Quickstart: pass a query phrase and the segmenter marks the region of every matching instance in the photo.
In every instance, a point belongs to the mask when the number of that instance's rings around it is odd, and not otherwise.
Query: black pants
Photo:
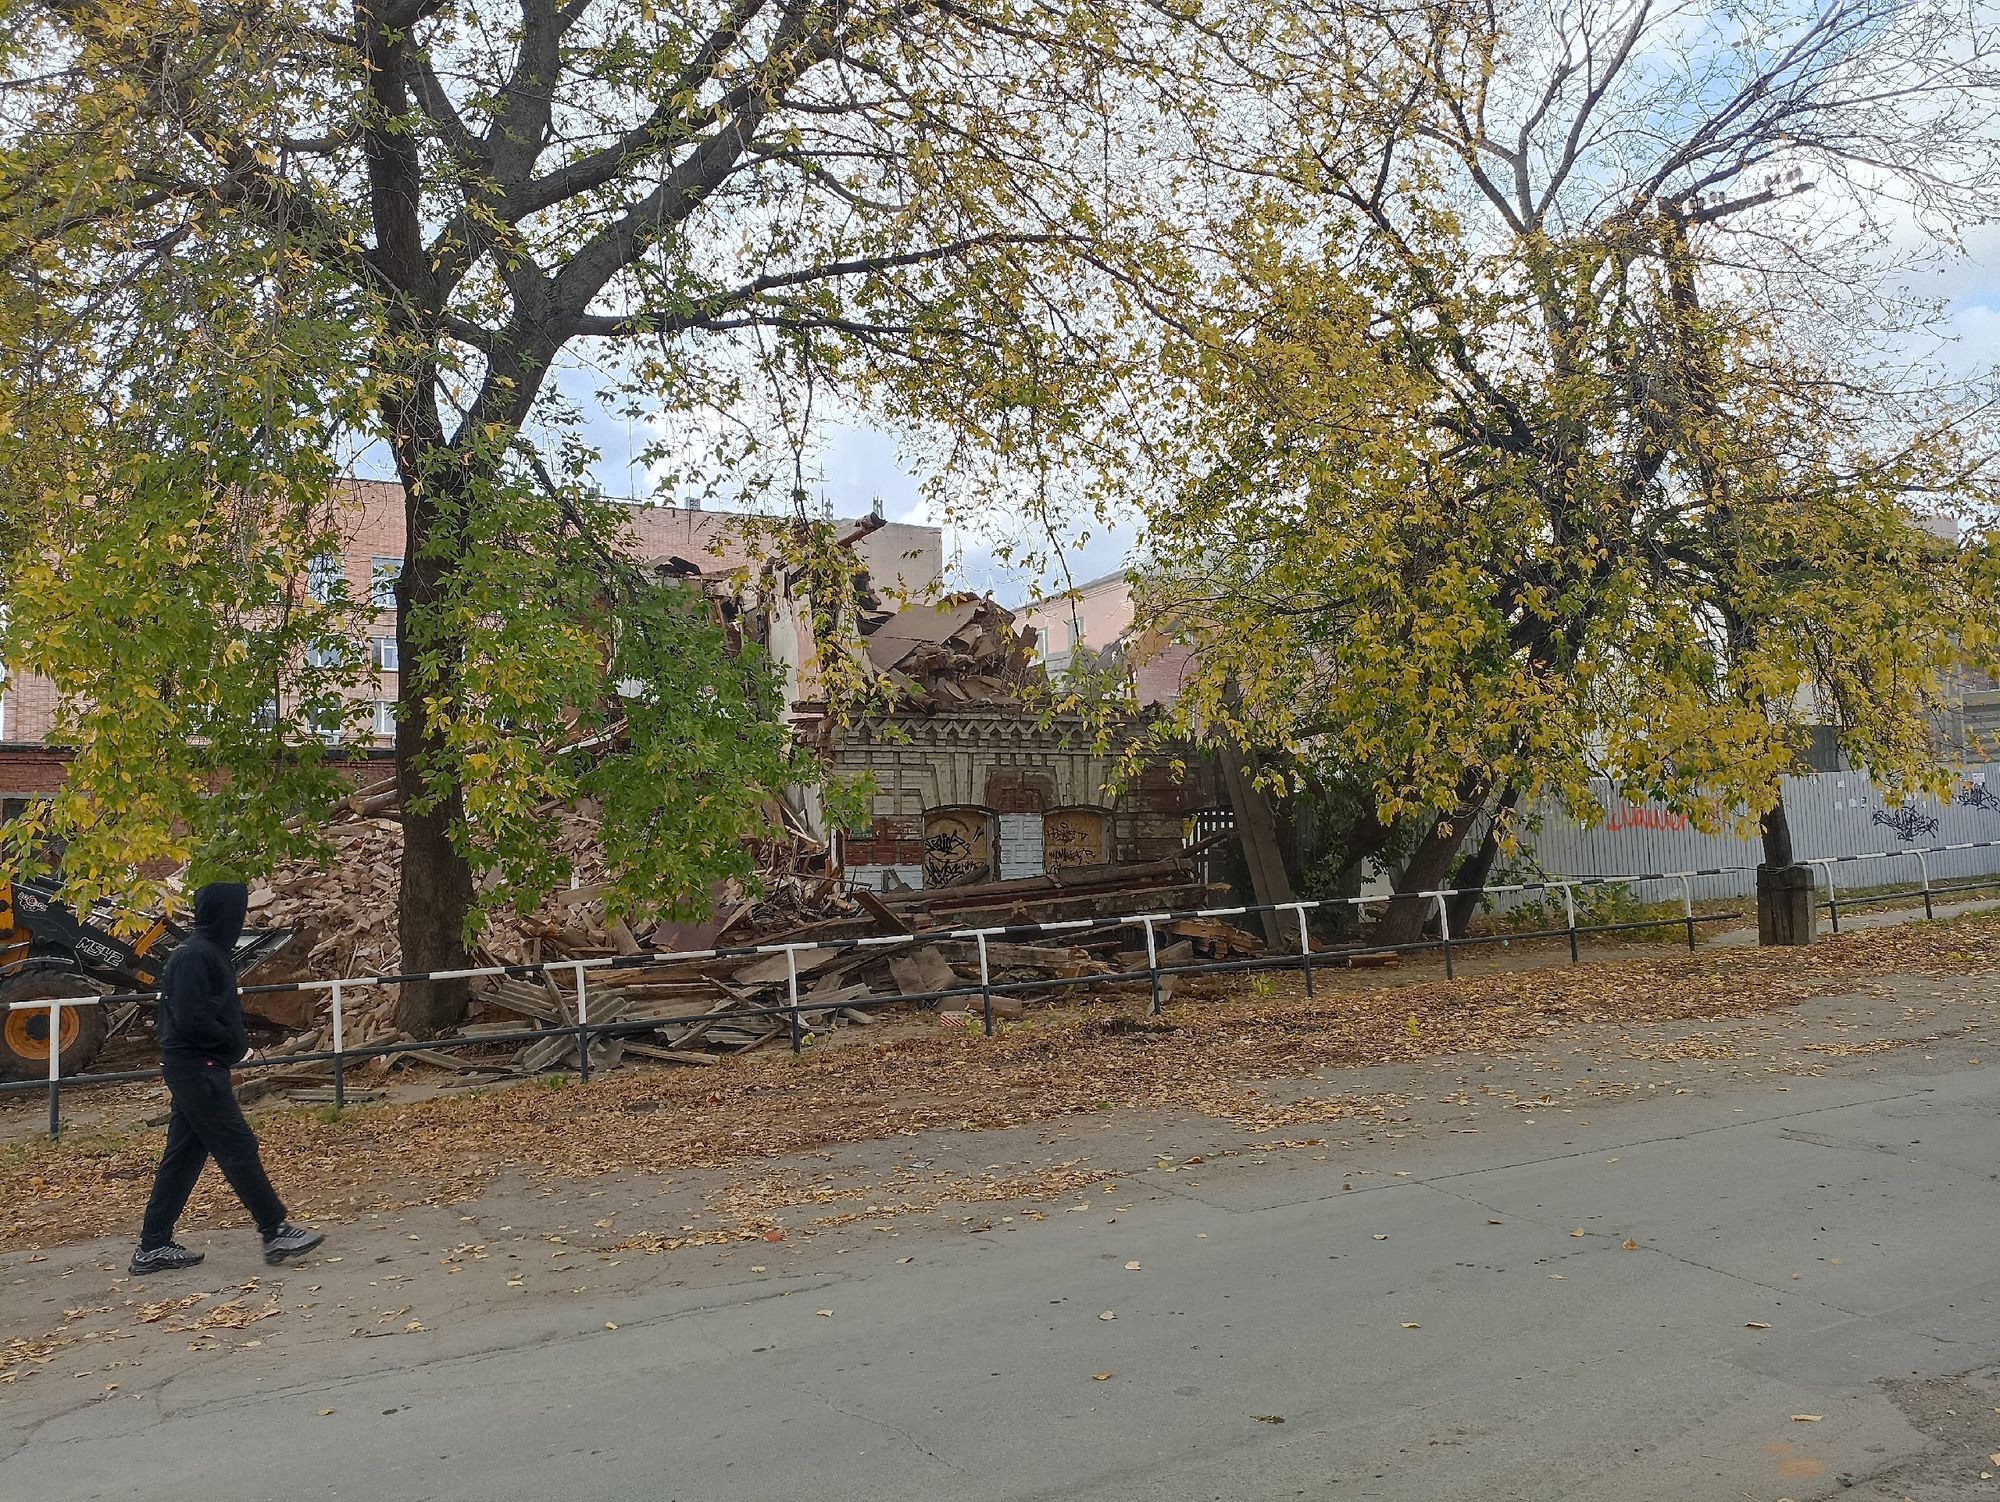
[[[268,1235],[284,1222],[286,1213],[261,1164],[257,1141],[237,1102],[226,1067],[170,1065],[164,1071],[172,1102],[165,1147],[143,1221],[140,1248],[152,1249],[172,1241],[174,1227],[208,1159],[212,1158],[263,1234]]]

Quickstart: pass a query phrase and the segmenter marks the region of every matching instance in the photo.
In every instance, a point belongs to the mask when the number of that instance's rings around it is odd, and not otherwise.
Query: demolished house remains
[[[1198,908],[1213,899],[1204,864],[1187,833],[1216,802],[1212,789],[1157,766],[1120,788],[1111,756],[1094,748],[1080,721],[1050,713],[1034,636],[993,600],[963,594],[898,605],[876,596],[867,570],[856,563],[858,668],[890,707],[850,725],[826,713],[810,615],[782,572],[711,568],[679,556],[652,560],[661,572],[705,593],[729,629],[767,649],[784,670],[792,720],[842,779],[869,779],[869,817],[858,829],[831,828],[815,800],[773,809],[783,831],[757,846],[760,892],[723,890],[708,922],[632,928],[604,912],[596,810],[585,803],[547,808],[553,837],[574,862],[576,883],[526,918],[502,913],[483,934],[475,959],[500,965],[904,935],[897,946],[801,952],[796,960],[805,1029],[868,1024],[870,1001],[977,987],[980,959],[971,940],[922,937],[932,931]],[[328,865],[292,864],[252,888],[257,923],[298,928],[301,937],[255,983],[397,973],[395,917],[400,838],[392,783],[362,787],[326,832],[335,852]],[[593,1043],[590,1067],[607,1068],[626,1056],[689,1064],[791,1038],[790,1018],[768,1014],[790,1000],[791,970],[784,955],[692,956],[585,972],[589,1021],[636,1020],[633,1035]],[[550,1032],[522,1045],[400,1053],[371,1067],[451,1069],[467,1081],[526,1070],[578,1067],[575,988],[568,976],[481,982],[466,1036]],[[1005,984],[1047,982],[1053,994],[1145,978],[1147,942],[1136,924],[1051,939],[986,944],[989,978]],[[1213,920],[1160,926],[1154,958],[1162,966],[1254,952],[1256,938]],[[332,1043],[324,991],[293,991],[256,999],[264,1016],[292,1030],[278,1054],[313,1054]],[[395,1042],[392,987],[347,992],[343,1047]],[[330,1067],[318,1062],[272,1078],[311,1099]],[[1000,1015],[1016,1015],[1033,991],[1000,998]],[[863,521],[842,540],[851,548],[875,528]]]

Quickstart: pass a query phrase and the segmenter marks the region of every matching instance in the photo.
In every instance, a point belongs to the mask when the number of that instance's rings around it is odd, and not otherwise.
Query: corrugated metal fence
[[[1918,796],[1893,809],[1865,773],[1822,773],[1785,778],[1784,793],[1795,853],[1803,861],[2000,839],[2000,765],[1968,767],[1955,796],[1948,802]],[[1684,816],[1616,798],[1607,782],[1596,789],[1606,817],[1592,826],[1557,808],[1541,808],[1522,835],[1520,853],[1508,864],[1517,871],[1566,876],[1622,876],[1632,873],[1740,867],[1753,868],[1762,858],[1758,840],[1700,833]],[[2000,873],[2000,848],[1941,852],[1928,856],[1932,879],[1941,881]],[[1754,894],[1754,869],[1697,878],[1695,897],[1740,897]],[[1913,857],[1907,864],[1883,862],[1852,878],[1857,886],[1915,882],[1918,865]],[[1634,882],[1635,894],[1648,901],[1679,897],[1679,883]]]

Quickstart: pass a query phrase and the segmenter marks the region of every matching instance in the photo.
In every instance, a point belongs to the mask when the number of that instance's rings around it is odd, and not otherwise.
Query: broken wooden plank
[[[299,1104],[340,1105],[340,1098],[331,1086],[298,1089],[287,1092],[287,1100]],[[343,1092],[346,1106],[377,1103],[387,1099],[387,1092],[377,1089],[366,1089],[349,1086]]]
[[[1006,969],[1034,969],[1061,977],[1102,972],[1106,967],[1087,953],[1068,945],[989,941],[986,945],[986,956],[990,973]],[[955,965],[977,967],[980,947],[974,940],[937,941],[932,947]]]
[[[870,986],[814,986],[810,995],[800,999],[800,1010],[810,1007],[816,1010],[825,1010],[860,1000],[866,996],[874,996],[874,988]]]
[[[1155,861],[1073,868],[1063,872],[969,884],[947,888],[918,888],[879,893],[881,903],[892,911],[957,908],[1113,892],[1139,891],[1162,886],[1185,886],[1195,881],[1183,854]]]
[[[855,968],[874,957],[868,951],[803,950],[796,954],[796,972],[801,978],[837,969]],[[764,955],[736,969],[731,978],[739,985],[754,986],[788,982],[793,972],[786,953]]]
[[[1189,939],[1208,944],[1220,953],[1250,955],[1262,952],[1264,945],[1251,934],[1242,929],[1217,919],[1190,919],[1177,921],[1168,926],[1168,932],[1178,938]]]
[[[427,1049],[411,1049],[392,1056],[393,1058],[458,1072],[473,1072],[502,1074],[511,1072],[512,1066],[505,1064],[467,1060],[439,1050]]]
[[[781,1025],[771,1027],[761,1035],[742,1045],[734,1051],[738,1052],[746,1052],[781,1038],[788,1038],[788,1028]]]
[[[1196,957],[1192,941],[1183,940],[1166,946],[1156,946],[1155,961],[1161,969],[1191,964]],[[1147,952],[1143,949],[1120,951],[1116,957],[1119,969],[1126,973],[1145,973],[1149,968]]]
[[[910,934],[914,932],[911,926],[886,905],[875,892],[865,888],[854,888],[849,894],[857,904],[880,924],[883,932],[890,933]]]
[[[711,1066],[721,1065],[722,1059],[717,1055],[695,1051],[661,1047],[632,1040],[624,1040],[625,1051],[636,1056],[661,1062],[690,1065]]]
[[[744,1004],[739,998],[732,996],[723,999],[712,1005],[702,1019],[669,1040],[674,1046],[681,1047],[702,1038],[715,1026],[723,1020],[734,1007]]]
[[[629,967],[603,967],[589,972],[589,983],[593,988],[618,989],[638,985],[677,985],[694,986],[712,984],[701,965],[709,962],[690,960]]]

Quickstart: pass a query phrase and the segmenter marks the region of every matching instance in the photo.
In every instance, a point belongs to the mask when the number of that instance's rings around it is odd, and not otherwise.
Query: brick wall
[[[54,721],[56,696],[53,684],[37,674],[11,674],[0,702],[0,741],[33,744],[46,740]]]
[[[0,799],[14,800],[44,797],[57,791],[65,780],[69,753],[37,745],[0,745]]]
[[[1116,765],[1111,757],[1093,753],[1078,725],[1060,723],[1047,727],[1026,715],[942,714],[898,721],[899,738],[866,726],[837,735],[832,770],[842,779],[870,773],[875,783],[868,829],[851,833],[844,848],[848,869],[866,882],[870,871],[920,867],[925,810],[950,806],[981,806],[999,814],[1034,814],[1067,807],[1094,806],[1110,809],[1110,852],[1116,861],[1148,860],[1175,853],[1183,847],[1185,819],[1196,810],[1216,805],[1216,790],[1198,768],[1183,782],[1165,765],[1148,766],[1121,792],[1109,791]]]
[[[64,748],[43,745],[0,744],[0,797],[16,799],[47,796],[58,790],[65,780],[72,753]],[[385,748],[354,749],[346,753],[335,769],[353,785],[364,788],[395,774],[393,753]]]

